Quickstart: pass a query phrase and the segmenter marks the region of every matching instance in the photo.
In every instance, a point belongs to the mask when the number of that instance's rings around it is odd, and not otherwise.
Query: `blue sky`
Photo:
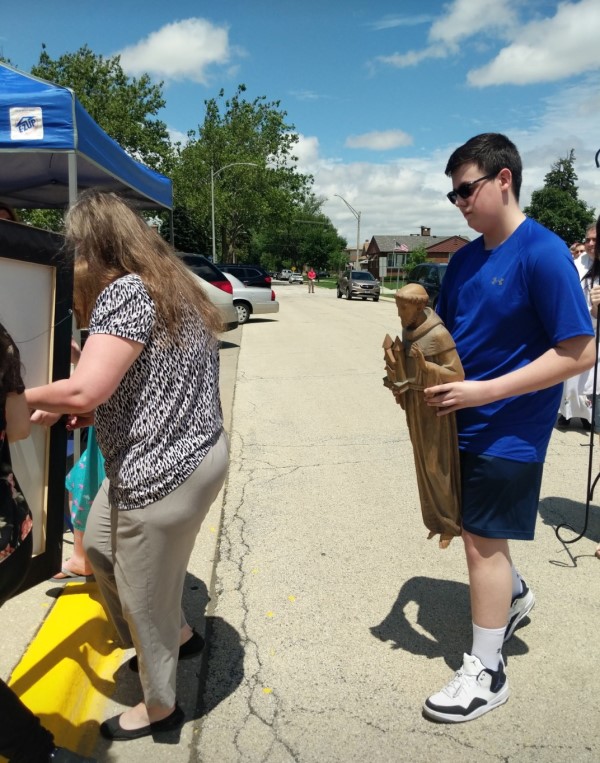
[[[25,72],[36,62],[43,42],[53,58],[87,44],[97,55],[121,54],[123,67],[132,77],[144,72],[164,82],[165,109],[160,115],[176,138],[203,122],[203,102],[223,89],[231,96],[240,82],[246,84],[248,98],[265,95],[270,102],[278,99],[301,138],[297,151],[301,170],[314,174],[316,194],[327,199],[323,209],[351,244],[356,243],[357,221],[336,193],[361,212],[361,240],[376,234],[410,234],[427,225],[434,235],[472,234],[444,196],[451,186],[443,171],[450,151],[476,133],[487,131],[505,132],[520,147],[525,167],[522,200],[525,205],[554,161],[575,148],[581,198],[600,211],[600,173],[593,161],[600,144],[600,0],[565,1],[543,0],[401,0],[347,0],[343,3],[289,0],[181,0],[158,4],[143,0],[52,0],[29,0],[26,12],[17,4],[4,5],[0,27],[0,51]]]

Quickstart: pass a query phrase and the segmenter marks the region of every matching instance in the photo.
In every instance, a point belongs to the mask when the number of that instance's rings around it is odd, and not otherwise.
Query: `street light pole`
[[[338,194],[333,194],[342,200],[350,210],[355,217],[357,221],[357,233],[356,256],[356,269],[359,270],[359,255],[360,233],[360,228],[361,212],[353,208],[342,196]]]
[[[216,171],[211,165],[211,218],[212,240],[212,260],[215,261],[216,257],[215,223],[215,210],[214,187],[214,178],[226,169],[235,166],[252,166],[256,167],[260,165],[252,162],[236,162],[225,165]]]

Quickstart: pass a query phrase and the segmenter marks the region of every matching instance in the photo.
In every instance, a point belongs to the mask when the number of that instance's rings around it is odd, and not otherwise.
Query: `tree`
[[[179,149],[173,173],[175,193],[178,201],[196,217],[198,224],[211,234],[211,170],[214,176],[215,224],[217,259],[232,261],[243,259],[251,249],[253,237],[266,228],[288,226],[295,215],[295,210],[308,196],[312,178],[298,173],[292,149],[299,139],[292,125],[288,124],[278,101],[268,103],[263,95],[251,101],[245,99],[245,85],[239,85],[234,97],[224,100],[224,90],[215,98],[205,101],[205,115],[203,124],[188,134],[189,142]]]
[[[408,255],[405,267],[406,272],[408,273],[417,265],[422,263],[426,261],[427,257],[427,252],[425,247],[421,246],[411,251],[409,255]]]
[[[331,267],[331,259],[335,257],[346,245],[346,240],[339,236],[331,221],[320,211],[324,200],[318,199],[310,193],[302,204],[292,206],[288,211],[288,216],[280,219],[276,225],[265,227],[252,237],[249,258],[260,261],[263,266],[275,270],[283,266],[301,268],[305,265],[311,265],[319,270]]]
[[[162,94],[162,83],[153,84],[146,73],[138,79],[128,77],[122,69],[119,56],[108,58],[95,54],[85,45],[74,53],[67,53],[53,61],[43,44],[39,62],[30,70],[33,75],[72,89],[84,108],[108,135],[133,157],[159,172],[168,173],[172,165],[173,150],[165,123],[156,117],[165,104]]]
[[[203,227],[199,225],[194,215],[185,207],[175,204],[173,212],[174,246],[177,251],[209,255],[211,246],[210,239],[206,236],[207,232]],[[163,214],[160,216],[164,218],[160,230],[162,237],[170,243],[171,237],[170,220],[168,216]]]
[[[595,211],[582,200],[578,199],[577,176],[574,169],[575,155],[572,148],[567,156],[556,161],[546,175],[544,181],[544,188],[533,191],[530,205],[524,208],[524,212],[557,234],[568,244],[582,240],[586,230],[595,221]]]

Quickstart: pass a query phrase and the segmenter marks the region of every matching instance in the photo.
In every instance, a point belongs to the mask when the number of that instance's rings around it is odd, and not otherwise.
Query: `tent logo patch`
[[[44,136],[42,107],[15,107],[10,109],[11,140],[16,140],[20,141],[27,140],[42,140]]]

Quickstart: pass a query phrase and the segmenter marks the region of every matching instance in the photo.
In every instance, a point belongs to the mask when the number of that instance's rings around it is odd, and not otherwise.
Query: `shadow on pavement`
[[[425,577],[416,577],[409,580],[403,585],[395,602],[386,618],[379,624],[370,629],[374,636],[384,642],[391,642],[392,648],[402,650],[431,659],[442,657],[452,670],[456,670],[462,663],[462,654],[470,648],[472,637],[472,629],[468,585],[459,582]],[[504,652],[507,656],[528,653],[528,648],[520,638],[514,637],[505,645]],[[413,622],[409,619],[410,612],[416,612]]]
[[[577,567],[578,558],[594,557],[594,552],[576,555],[577,541],[570,543],[571,539],[575,539],[579,534],[583,533],[583,537],[598,543],[600,539],[600,508],[590,501],[588,522],[586,528],[585,503],[562,497],[549,496],[544,498],[539,505],[539,514],[545,524],[551,526],[555,531],[558,526],[565,524],[569,526],[560,528],[560,538],[556,539],[562,543],[569,560],[550,560],[550,563],[557,566]]]
[[[584,529],[585,519],[585,502],[572,500],[567,498],[550,496],[544,498],[539,505],[539,513],[544,523],[555,528],[564,523],[569,524],[578,535]],[[590,511],[588,525],[583,536],[595,542],[600,542],[600,508],[592,501],[590,505]],[[569,539],[568,531],[560,534]]]
[[[197,717],[207,715],[225,699],[233,693],[242,682],[244,675],[244,651],[238,631],[220,617],[209,616],[206,621],[207,651],[203,660],[203,670],[205,674],[200,682],[197,712]]]

